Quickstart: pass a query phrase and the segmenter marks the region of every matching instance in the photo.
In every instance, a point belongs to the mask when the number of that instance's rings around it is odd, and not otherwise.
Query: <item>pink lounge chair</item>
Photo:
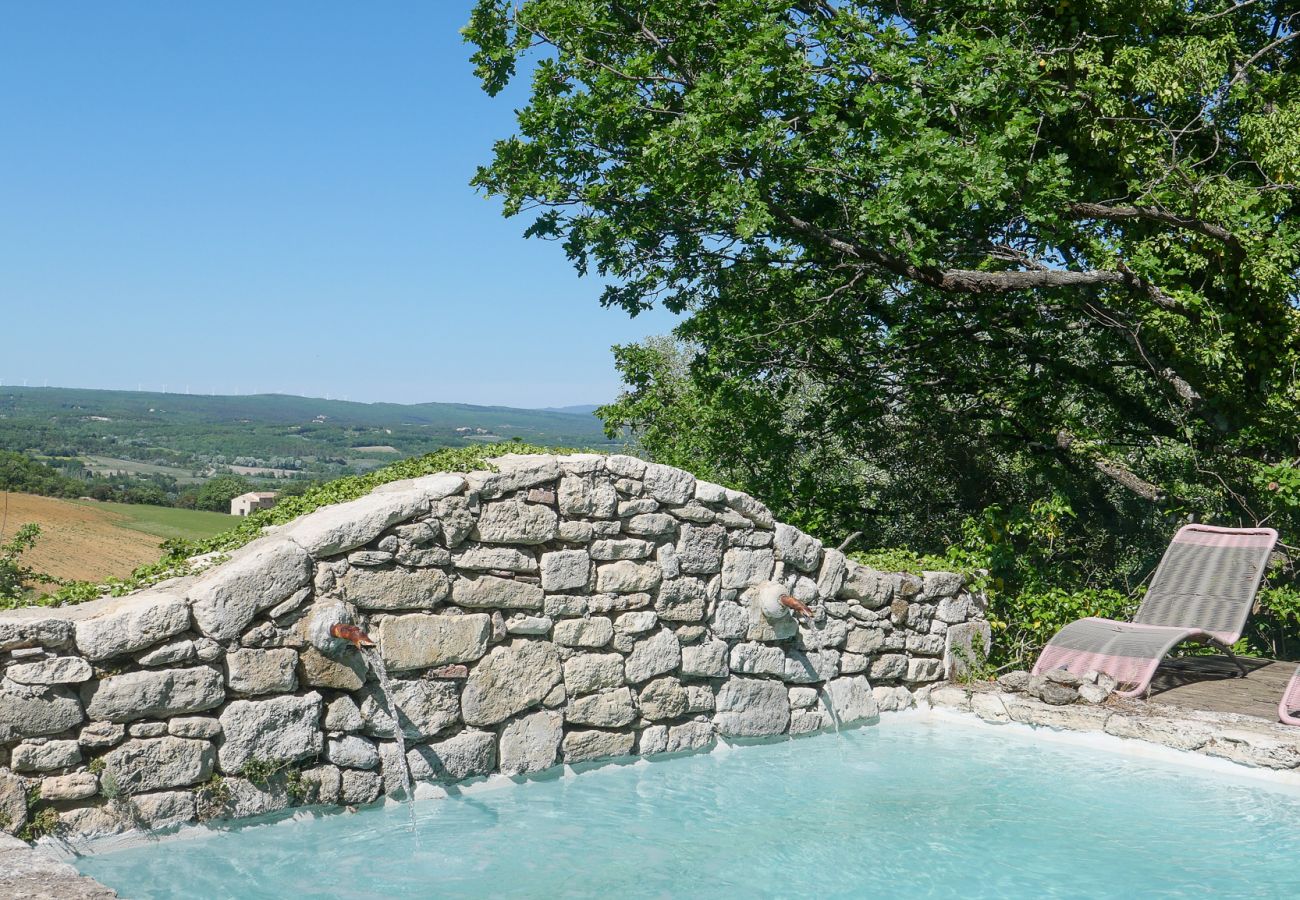
[[[1033,669],[1036,675],[1060,667],[1079,674],[1089,670],[1107,673],[1129,688],[1117,693],[1132,698],[1148,690],[1150,682],[1164,656],[1178,644],[1191,639],[1224,649],[1245,677],[1246,670],[1229,648],[1240,639],[1278,534],[1269,528],[1235,529],[1196,524],[1180,528],[1163,557],[1140,607],[1131,624],[1092,616],[1068,624],[1046,645]]]
[[[1279,704],[1278,715],[1281,722],[1290,725],[1300,725],[1300,667],[1298,667],[1290,680]]]

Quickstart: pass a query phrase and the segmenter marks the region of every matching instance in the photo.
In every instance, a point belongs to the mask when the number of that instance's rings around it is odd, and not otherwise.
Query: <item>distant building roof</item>
[[[249,492],[234,498],[234,500],[249,499],[271,499],[279,496],[279,491],[265,491],[261,492]]]

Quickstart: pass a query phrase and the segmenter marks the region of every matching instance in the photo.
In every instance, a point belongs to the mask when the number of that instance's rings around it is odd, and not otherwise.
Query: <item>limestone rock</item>
[[[465,723],[473,725],[493,725],[538,704],[562,679],[559,654],[553,645],[547,642],[520,640],[494,648],[472,671],[462,694],[462,706]]]
[[[0,834],[19,832],[26,822],[27,812],[26,786],[22,779],[8,772],[0,771]]]
[[[695,752],[705,749],[714,743],[715,737],[713,726],[707,722],[689,722],[673,726],[669,730],[665,751],[671,753]]]
[[[243,694],[250,695],[292,691],[296,685],[296,669],[299,655],[293,649],[283,648],[270,650],[240,649],[227,653],[225,659],[227,683],[230,689]]]
[[[445,573],[435,567],[410,570],[395,567],[377,568],[351,568],[340,581],[345,599],[361,610],[388,610],[431,609],[446,598],[450,589],[450,581]]]
[[[656,601],[656,610],[660,618],[668,622],[698,622],[703,621],[707,607],[706,587],[698,578],[684,577],[666,580],[660,585]]]
[[[192,668],[139,671],[110,677],[83,685],[82,695],[89,718],[120,722],[128,722],[144,718],[161,718],[210,709],[220,704],[226,698],[222,672],[206,665]]]
[[[806,572],[816,572],[821,563],[822,547],[820,542],[789,525],[778,523],[775,529],[775,546],[782,560],[800,570]]]
[[[255,541],[235,553],[229,561],[200,576],[188,591],[194,620],[202,634],[219,641],[232,640],[242,633],[258,613],[278,605],[310,582],[312,574],[311,557],[296,543],[278,535]]]
[[[657,720],[678,718],[686,713],[689,703],[687,691],[675,678],[665,677],[650,681],[640,689],[638,700],[642,716],[651,720]]]
[[[738,603],[730,602],[720,602],[716,604],[712,615],[709,619],[709,630],[720,639],[735,640],[745,637],[750,627],[750,616],[748,611]]]
[[[586,588],[590,578],[591,560],[586,550],[567,550],[544,553],[541,560],[541,576],[542,588],[547,591],[556,591],[580,589]]]
[[[102,757],[105,764],[104,776],[111,775],[121,791],[129,795],[196,784],[209,778],[213,774],[214,756],[212,743],[204,740],[193,740],[167,736],[149,739],[131,739]]]
[[[728,656],[728,644],[721,640],[712,639],[682,648],[681,674],[685,676],[712,678],[726,677],[729,673]]]
[[[575,763],[604,758],[626,756],[632,753],[636,735],[630,732],[617,732],[594,730],[573,730],[565,733],[562,744],[563,755],[566,762]]]
[[[62,648],[72,644],[74,635],[74,624],[64,615],[38,607],[0,612],[0,652],[20,648],[38,646],[50,648]]]
[[[379,754],[373,742],[357,735],[348,735],[340,738],[330,738],[326,745],[326,757],[331,763],[345,768],[374,769],[379,765]]]
[[[819,595],[824,598],[833,598],[838,595],[847,576],[847,559],[841,551],[833,549],[825,549],[823,555],[821,566],[817,576],[817,590]]]
[[[646,558],[654,551],[654,544],[648,541],[632,538],[626,539],[609,539],[597,540],[593,542],[590,551],[591,558],[600,561],[633,560]]]
[[[674,633],[666,629],[662,629],[650,637],[637,641],[625,663],[625,674],[629,683],[637,684],[655,676],[672,671],[681,664],[681,647],[678,639]]]
[[[368,684],[360,708],[366,734],[391,739],[395,734],[394,707],[403,735],[412,740],[426,740],[446,731],[460,722],[457,684],[450,681],[433,681],[422,679],[395,678],[390,681],[387,698],[374,684]]]
[[[614,624],[615,629],[618,633],[628,635],[640,635],[652,630],[658,624],[659,618],[658,614],[652,611],[632,611],[618,616]]]
[[[148,648],[190,628],[190,609],[180,591],[166,588],[156,588],[112,600],[96,601],[93,615],[75,622],[77,651],[92,662]]]
[[[577,695],[615,688],[621,685],[624,679],[624,661],[622,655],[614,654],[575,654],[563,663],[563,677],[565,686],[569,694]]]
[[[381,776],[374,771],[348,770],[341,771],[340,802],[351,805],[365,805],[373,802],[378,798],[382,784]]]
[[[323,507],[286,525],[279,535],[289,538],[313,557],[318,558],[333,556],[367,544],[392,525],[413,519],[429,511],[432,491],[425,489],[378,491],[352,501]]]
[[[631,723],[635,716],[631,692],[626,686],[615,690],[582,696],[570,700],[565,717],[571,723],[610,728],[620,727]]]
[[[82,758],[79,744],[74,740],[49,740],[42,743],[22,743],[13,748],[11,756],[11,766],[15,772],[42,772],[62,769],[78,764]]]
[[[501,772],[506,775],[518,775],[541,771],[555,764],[562,736],[562,717],[558,712],[540,711],[510,722],[501,732],[499,756]]]
[[[569,647],[596,648],[605,646],[612,640],[614,632],[613,626],[609,619],[602,617],[593,617],[578,619],[568,619],[557,622],[554,627],[553,640],[557,645]]]
[[[748,674],[782,675],[785,668],[785,655],[781,648],[758,643],[740,643],[732,647],[730,653],[730,668],[733,672]]]
[[[254,758],[279,761],[303,759],[321,753],[324,739],[320,727],[322,697],[313,692],[301,697],[284,696],[263,700],[237,700],[230,703],[219,716],[223,733],[218,752],[218,759],[222,772],[239,774],[248,760]]]
[[[631,517],[624,524],[624,530],[629,534],[640,537],[666,537],[671,535],[675,532],[677,525],[676,521],[672,516],[661,513],[642,513]]]
[[[866,678],[861,676],[835,678],[824,685],[823,692],[831,709],[841,725],[846,725],[876,718],[880,712],[871,687]]]
[[[456,568],[466,571],[491,571],[500,570],[524,574],[534,574],[538,572],[538,562],[534,553],[509,546],[471,544],[453,554],[453,562]]]
[[[768,580],[772,574],[774,563],[774,554],[772,549],[753,549],[731,548],[724,555],[721,586],[725,589],[742,589]]]
[[[600,519],[608,519],[615,515],[618,499],[614,487],[609,481],[576,475],[565,475],[560,481],[558,491],[558,500],[560,511],[565,517],[582,517]]]
[[[873,661],[870,668],[870,676],[872,680],[895,680],[904,678],[907,673],[908,658],[901,654],[883,654]]]
[[[724,682],[717,695],[714,722],[719,732],[729,736],[747,737],[779,734],[785,732],[790,720],[790,710],[785,686],[781,682],[733,676]]]
[[[455,581],[452,591],[453,602],[464,607],[489,607],[513,609],[539,610],[543,608],[544,596],[543,589],[536,585],[489,575],[481,575],[477,577],[460,577]]]
[[[871,609],[877,609],[889,603],[893,593],[893,581],[889,575],[851,561],[847,565],[846,577],[838,595],[847,599],[856,600],[864,607]]]
[[[496,768],[497,737],[489,732],[469,730],[441,742],[417,746],[408,751],[408,763],[413,778],[417,780],[436,780],[456,781],[471,777],[490,774]]]
[[[485,614],[474,614],[457,616],[412,614],[385,617],[380,625],[378,642],[387,670],[395,672],[437,667],[451,663],[471,662],[485,655],[492,630],[491,617]]]
[[[93,676],[92,668],[87,661],[79,657],[55,657],[38,662],[13,665],[4,670],[4,677],[19,684],[34,685],[77,684],[90,680]]]
[[[486,473],[478,485],[479,494],[486,500],[518,490],[557,480],[562,473],[554,456],[539,454],[506,454],[488,461],[499,470],[494,473]]]
[[[351,732],[360,731],[364,724],[360,711],[355,701],[349,696],[345,695],[337,698],[329,703],[326,712],[324,722],[324,729],[333,732]]]
[[[554,510],[541,505],[508,501],[484,504],[472,535],[475,540],[491,543],[534,545],[548,542],[556,538],[558,529],[558,518]]]
[[[806,652],[795,650],[785,656],[783,669],[780,675],[784,681],[794,683],[810,683],[824,681],[834,677],[839,672],[839,654],[836,650],[813,651]]]
[[[320,687],[351,691],[359,690],[366,680],[367,672],[366,664],[359,654],[349,648],[337,659],[325,655],[312,647],[307,647],[299,654],[299,683],[309,687]]]
[[[653,591],[658,586],[662,578],[662,572],[658,565],[651,563],[639,564],[629,560],[622,560],[603,564],[597,566],[597,591],[611,593],[632,593]]]
[[[168,733],[177,737],[203,739],[211,739],[220,735],[221,729],[219,720],[214,717],[178,717],[170,719],[167,725]]]
[[[93,797],[98,793],[99,785],[97,776],[88,772],[78,772],[66,775],[47,777],[41,780],[39,792],[41,799],[49,801],[63,801],[87,799]]]
[[[197,657],[195,642],[188,638],[181,638],[164,643],[138,657],[138,661],[144,666],[169,666],[192,663]]]
[[[140,795],[131,798],[133,810],[150,830],[163,829],[190,823],[196,819],[196,808],[195,795],[189,791],[168,791]]]
[[[82,728],[78,737],[78,741],[81,746],[88,749],[101,749],[112,746],[120,742],[125,737],[125,728],[121,724],[106,722],[92,722]]]

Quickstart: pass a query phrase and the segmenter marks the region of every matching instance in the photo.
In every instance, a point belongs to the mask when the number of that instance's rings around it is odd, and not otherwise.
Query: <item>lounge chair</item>
[[[1300,725],[1300,666],[1296,670],[1291,678],[1279,704],[1278,715],[1281,722],[1290,725]]]
[[[1077,674],[1092,670],[1109,674],[1128,688],[1117,693],[1132,698],[1148,690],[1150,682],[1164,656],[1179,643],[1190,640],[1211,644],[1225,650],[1245,677],[1246,670],[1229,649],[1241,636],[1278,533],[1269,528],[1237,529],[1194,524],[1180,529],[1162,558],[1143,601],[1131,624],[1092,616],[1066,625],[1044,648],[1033,670],[1035,675],[1061,667]]]

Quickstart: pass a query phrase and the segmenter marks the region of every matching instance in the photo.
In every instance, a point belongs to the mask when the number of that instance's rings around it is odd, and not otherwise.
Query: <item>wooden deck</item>
[[[1152,682],[1150,700],[1187,709],[1243,714],[1276,722],[1278,703],[1298,663],[1256,659],[1241,659],[1249,674],[1242,679],[1236,666],[1225,656],[1200,656],[1168,660],[1161,666]]]

